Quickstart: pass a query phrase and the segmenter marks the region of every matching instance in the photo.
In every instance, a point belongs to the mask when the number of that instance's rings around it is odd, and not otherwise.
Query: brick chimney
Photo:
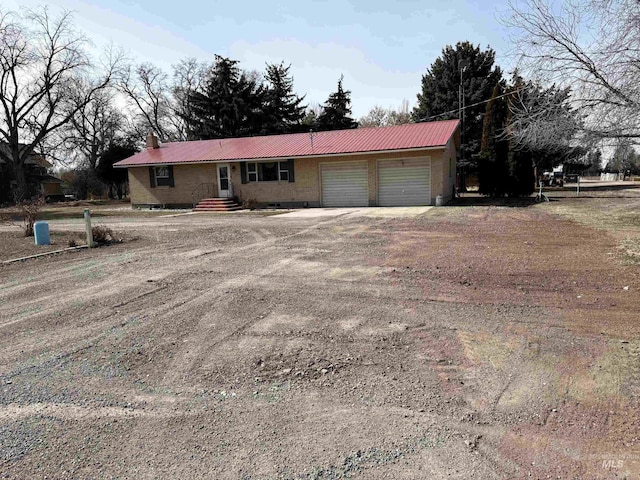
[[[150,131],[147,136],[146,141],[146,148],[149,149],[155,149],[159,148],[158,138]]]

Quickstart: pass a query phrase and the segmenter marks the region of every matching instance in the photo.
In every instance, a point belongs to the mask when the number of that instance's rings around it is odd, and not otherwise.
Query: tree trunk
[[[13,178],[15,182],[15,188],[13,188],[13,197],[16,202],[27,199],[28,195],[28,184],[26,175],[24,165],[20,160],[16,160],[15,156],[12,164],[13,170]]]

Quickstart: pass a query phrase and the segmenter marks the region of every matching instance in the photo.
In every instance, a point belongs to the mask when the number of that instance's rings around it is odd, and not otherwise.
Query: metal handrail
[[[216,184],[212,183],[202,183],[193,190],[192,195],[192,200],[194,208],[203,198],[210,198],[215,196],[214,193],[216,188]]]

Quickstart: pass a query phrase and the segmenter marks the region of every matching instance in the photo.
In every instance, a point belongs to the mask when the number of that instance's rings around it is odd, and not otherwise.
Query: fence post
[[[85,226],[87,246],[91,249],[94,245],[92,232],[91,219],[91,218],[89,209],[84,209],[84,214]]]

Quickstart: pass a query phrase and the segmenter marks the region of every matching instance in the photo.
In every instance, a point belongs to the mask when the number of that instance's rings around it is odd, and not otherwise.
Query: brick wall
[[[175,165],[173,169],[175,187],[164,186],[150,187],[149,171],[148,167],[136,167],[128,169],[129,183],[131,201],[133,205],[153,205],[186,206],[191,205],[193,200],[192,193],[200,184],[205,183],[217,184],[216,169],[215,164]]]

